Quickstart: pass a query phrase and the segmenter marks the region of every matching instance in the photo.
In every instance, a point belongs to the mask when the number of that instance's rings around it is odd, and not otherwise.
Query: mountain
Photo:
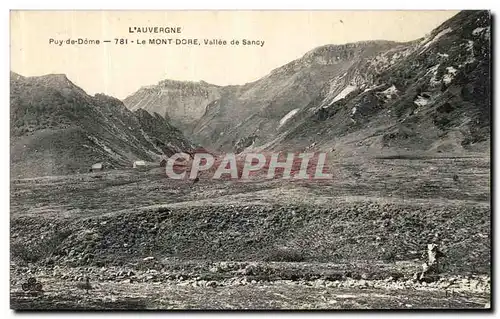
[[[489,152],[491,99],[490,58],[491,53],[490,32],[491,17],[488,11],[463,11],[442,24],[423,39],[398,46],[369,59],[342,75],[343,84],[337,85],[341,78],[333,78],[312,103],[304,107],[286,124],[278,137],[267,141],[264,147],[272,149],[309,148],[328,150],[336,149],[340,154],[367,151],[373,152],[388,151],[446,152],[461,153],[467,151]]]
[[[193,133],[199,142],[210,147],[239,150],[253,143],[258,143],[277,134],[280,127],[286,120],[286,115],[290,116],[314,100],[326,83],[332,78],[344,73],[351,67],[366,59],[390,48],[397,44],[387,41],[375,41],[335,46],[331,45],[320,47],[309,52],[302,57],[274,70],[268,75],[258,81],[234,88],[223,97],[212,102],[207,107],[205,113],[194,128]]]
[[[157,85],[141,89],[124,100],[125,105],[132,110],[140,108],[167,116],[182,128],[186,134],[192,134],[194,139],[201,144],[213,148],[231,148],[238,144],[251,139],[254,134],[274,134],[281,118],[295,109],[297,105],[306,105],[314,99],[329,79],[344,72],[350,67],[369,57],[394,46],[396,43],[388,41],[374,41],[354,44],[321,47],[309,52],[302,57],[274,70],[267,76],[257,81],[240,86],[228,86],[222,87],[208,84],[204,82],[195,82],[162,81]]]
[[[166,112],[173,121],[184,121],[183,130],[201,144],[210,148],[240,151],[258,149],[337,149],[345,152],[394,150],[398,152],[406,150],[441,152],[487,151],[490,132],[490,31],[491,17],[488,11],[462,11],[438,27],[425,37],[411,42],[369,41],[340,45],[327,45],[311,50],[302,57],[274,70],[266,76],[254,82],[239,86],[218,87],[204,83],[174,83],[177,90],[167,89],[172,80],[148,89],[142,89],[125,100],[125,104],[132,109],[142,108],[146,110],[177,109],[179,113]],[[190,90],[197,92],[193,98],[187,100]],[[189,116],[189,123],[183,120]]]
[[[152,113],[157,113],[166,118],[171,120],[173,125],[177,127],[189,130],[200,117],[204,114],[206,105],[222,96],[222,92],[224,88],[201,81],[199,82],[186,82],[169,80],[165,80],[160,82],[156,85],[144,87],[135,93],[127,97],[123,102],[130,110],[135,111],[139,109],[143,109]]]
[[[131,167],[134,160],[158,162],[162,155],[170,155],[180,150],[191,151],[195,146],[165,119],[157,114],[152,115],[144,111],[134,113],[127,109],[120,100],[102,94],[88,95],[65,76],[60,74],[35,77],[25,77],[11,72],[10,86],[11,126],[11,174],[16,177],[21,177],[62,174],[88,171],[92,164],[102,162],[108,167]]]

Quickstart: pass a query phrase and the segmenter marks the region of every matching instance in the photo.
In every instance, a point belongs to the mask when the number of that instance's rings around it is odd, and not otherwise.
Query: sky
[[[458,11],[11,11],[10,21],[11,31],[11,70],[24,76],[33,76],[49,74],[66,74],[69,79],[90,94],[102,93],[122,99],[144,86],[153,85],[164,79],[187,81],[203,81],[219,85],[243,84],[257,80],[276,68],[298,58],[316,47],[327,44],[341,44],[366,40],[390,40],[404,42],[421,38]],[[137,40],[168,39],[198,39],[199,45],[164,45],[137,44]],[[181,33],[129,33],[129,27],[157,27],[180,28]],[[93,40],[111,40],[111,43],[79,45],[66,44],[65,40],[78,38]],[[227,41],[227,45],[204,45],[204,39],[218,39]],[[264,45],[241,45],[243,40],[264,41]],[[115,39],[128,39],[128,44],[115,44]],[[231,45],[231,40],[238,40],[240,45]]]

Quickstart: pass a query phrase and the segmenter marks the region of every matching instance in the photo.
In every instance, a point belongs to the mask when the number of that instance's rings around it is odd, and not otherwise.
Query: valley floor
[[[394,308],[488,308],[490,296],[490,157],[470,157],[352,159],[330,163],[334,179],[327,181],[285,181],[281,180],[221,181],[202,179],[197,183],[169,180],[159,167],[148,171],[118,170],[96,173],[11,180],[11,308],[16,309],[335,309]],[[437,242],[446,254],[439,274],[428,280],[416,281],[413,274],[420,271],[426,244]],[[31,276],[43,284],[43,292],[23,291],[20,287]],[[87,292],[77,287],[88,277],[93,288]]]
[[[16,289],[11,294],[11,306],[16,309],[67,309],[78,310],[129,309],[139,310],[162,309],[205,309],[220,310],[243,309],[304,309],[311,310],[334,309],[412,309],[441,308],[448,309],[471,308],[484,309],[489,302],[488,292],[453,292],[438,288],[418,289],[410,287],[392,289],[383,287],[341,287],[320,285],[315,282],[300,283],[289,281],[262,283],[244,283],[212,287],[197,286],[190,283],[166,283],[160,282],[146,283],[108,282],[100,283],[88,294],[79,291],[66,281],[57,281],[48,279],[44,282],[48,289],[42,294],[28,294]]]

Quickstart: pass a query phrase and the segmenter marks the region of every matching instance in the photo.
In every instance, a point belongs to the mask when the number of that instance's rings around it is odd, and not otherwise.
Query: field
[[[313,181],[253,180],[241,181],[201,179],[198,183],[167,179],[161,167],[145,171],[115,170],[93,173],[11,180],[11,308],[18,309],[346,309],[490,308],[490,162],[488,156],[442,157],[369,158],[331,161],[333,180]],[[437,243],[445,254],[439,273],[421,282],[414,277],[426,260],[423,256],[427,243]],[[23,291],[21,286],[31,276],[43,284],[43,292]],[[91,290],[78,288],[88,276]]]

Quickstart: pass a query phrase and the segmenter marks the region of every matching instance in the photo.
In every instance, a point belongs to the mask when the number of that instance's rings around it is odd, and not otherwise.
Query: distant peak
[[[211,84],[202,80],[198,81],[186,81],[174,80],[166,79],[159,82],[158,85],[163,86],[173,86],[177,87],[182,86],[209,86],[218,87],[217,85]]]
[[[49,74],[36,77],[33,78],[46,79],[51,79],[63,81],[69,81],[69,80],[66,75],[61,73],[62,74]]]
[[[11,79],[20,80],[34,81],[35,83],[56,89],[69,89],[75,91],[77,91],[86,95],[85,91],[76,85],[70,80],[68,78],[65,74],[50,74],[38,76],[25,77],[18,75],[15,79],[12,75],[17,73],[12,72],[11,75]]]
[[[53,86],[68,87],[75,87],[76,85],[69,80],[65,74],[47,74],[49,75],[44,75],[35,77],[31,77],[31,78],[36,79],[42,82],[43,83],[48,84]]]

